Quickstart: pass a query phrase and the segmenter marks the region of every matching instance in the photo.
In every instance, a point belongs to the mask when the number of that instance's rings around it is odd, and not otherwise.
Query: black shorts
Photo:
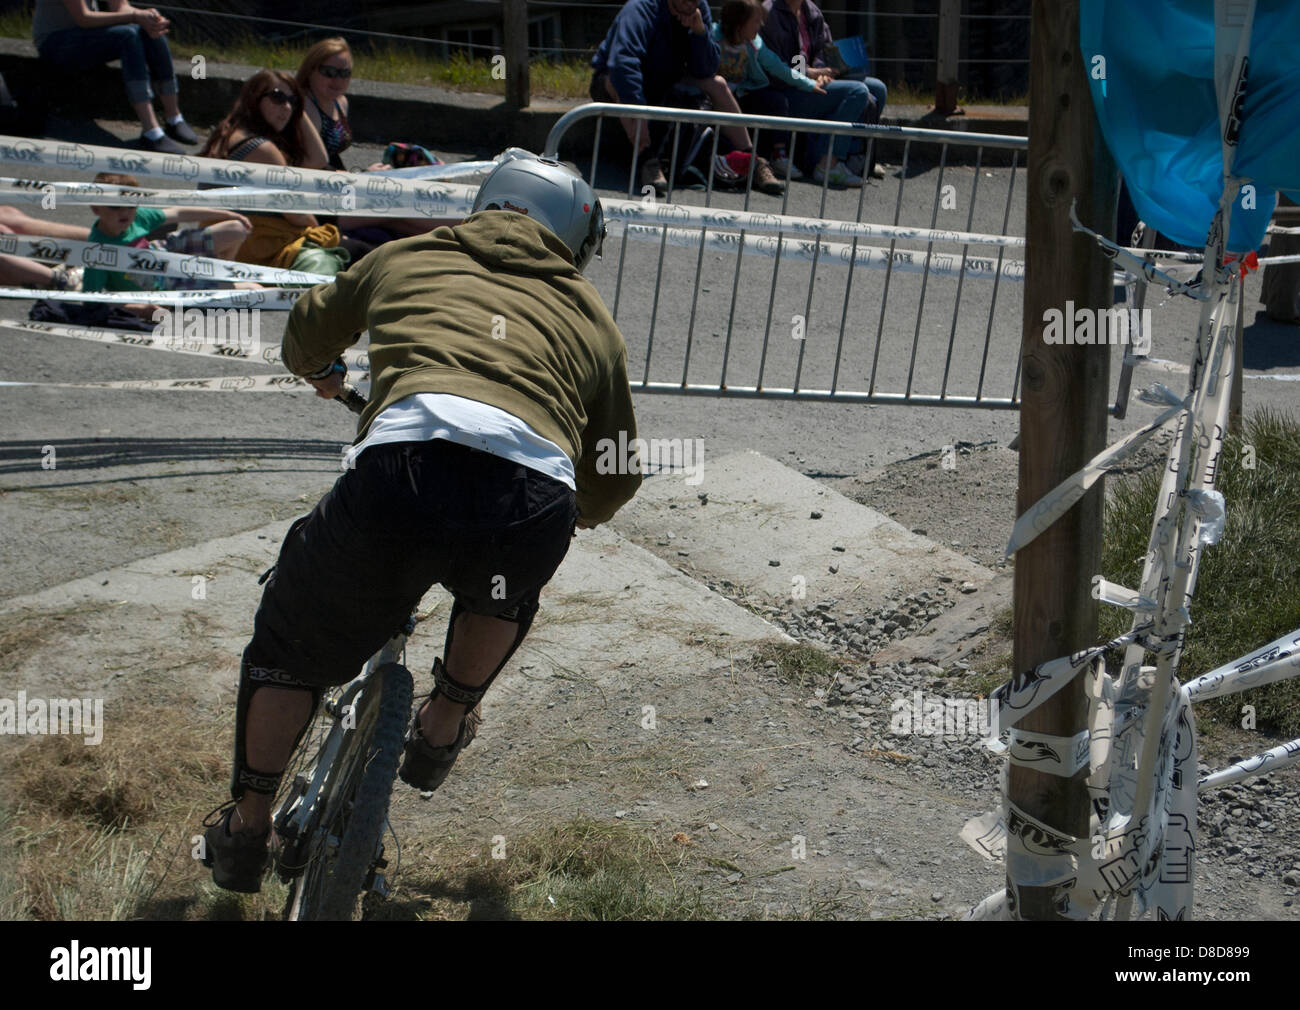
[[[357,674],[364,662],[401,628],[421,598],[436,581],[447,588],[461,606],[475,614],[496,616],[524,602],[533,605],[567,553],[578,516],[574,493],[566,485],[526,466],[444,440],[382,444],[365,450],[309,514],[291,525],[264,591],[245,659],[254,666],[280,670],[308,684],[330,686],[345,683]]]

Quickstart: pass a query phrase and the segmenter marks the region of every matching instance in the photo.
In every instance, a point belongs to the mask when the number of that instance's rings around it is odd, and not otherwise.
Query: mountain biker
[[[638,491],[640,467],[597,465],[601,440],[636,437],[624,341],[599,294],[580,272],[601,248],[605,230],[601,203],[580,176],[555,162],[521,152],[493,169],[478,193],[471,215],[458,225],[384,244],[334,280],[304,293],[290,314],[283,345],[283,362],[328,400],[342,389],[341,353],[369,329],[372,388],[344,473],[310,513],[291,525],[268,580],[241,663],[231,800],[208,816],[205,859],[219,887],[256,893],[266,864],[272,801],[284,770],[326,687],[343,684],[398,630],[434,581],[443,583],[455,596],[443,654],[433,665],[434,687],[409,730],[400,778],[423,791],[438,788],[468,740],[466,717],[522,642],[538,609],[538,595],[564,558],[575,529],[604,523]]]

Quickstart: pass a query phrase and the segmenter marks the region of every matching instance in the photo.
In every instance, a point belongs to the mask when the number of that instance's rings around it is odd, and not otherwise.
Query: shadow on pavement
[[[150,439],[105,438],[93,439],[31,440],[0,442],[0,474],[147,465],[163,462],[234,459],[254,457],[260,460],[329,460],[337,466],[341,460],[344,443],[338,440],[321,440],[254,438],[194,438]],[[133,477],[121,479],[138,480],[198,475],[191,471]],[[39,487],[59,487],[67,484],[43,484]],[[52,457],[55,466],[41,465]],[[219,469],[213,473],[233,472]]]

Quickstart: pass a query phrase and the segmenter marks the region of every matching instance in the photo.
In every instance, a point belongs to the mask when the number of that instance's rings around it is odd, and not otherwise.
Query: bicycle
[[[273,815],[273,828],[280,845],[274,859],[276,874],[290,887],[283,918],[295,921],[355,919],[365,894],[374,893],[384,898],[388,893],[384,839],[392,787],[403,751],[406,729],[412,717],[414,682],[404,663],[405,643],[422,616],[412,613],[403,627],[369,660],[360,676],[328,693],[315,732],[306,735],[290,760],[291,780]],[[369,401],[347,384],[338,399],[359,415]],[[467,736],[472,739],[482,716],[477,706],[467,719]]]

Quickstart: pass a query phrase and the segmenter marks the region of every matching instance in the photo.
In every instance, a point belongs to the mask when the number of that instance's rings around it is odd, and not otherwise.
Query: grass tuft
[[[843,661],[822,649],[803,643],[778,643],[764,643],[757,649],[750,663],[754,668],[763,669],[769,662],[776,665],[770,669],[780,679],[794,686],[811,691],[817,688],[829,689],[834,681],[835,674],[845,665]]]
[[[478,856],[447,861],[443,844],[433,846],[432,866],[415,856],[398,886],[420,918],[457,918],[466,914],[473,918],[587,921],[695,920],[715,917],[700,888],[686,885],[676,871],[689,869],[688,860],[703,866],[703,861],[692,855],[690,846],[673,841],[671,834],[639,829],[620,821],[603,822],[581,815],[568,820],[540,827],[507,842],[505,858],[484,860]],[[379,918],[405,917],[411,912],[399,902],[373,906]]]
[[[1185,681],[1255,650],[1300,625],[1300,424],[1290,414],[1261,410],[1246,420],[1242,436],[1227,436],[1217,475],[1217,486],[1226,499],[1227,521],[1221,542],[1204,550],[1191,610],[1192,620],[1178,673]],[[1157,466],[1134,476],[1112,480],[1107,508],[1102,570],[1105,578],[1133,588],[1138,587],[1162,470]],[[1294,679],[1206,703],[1213,719],[1237,723],[1243,703],[1255,705],[1258,728],[1290,737],[1300,735],[1300,680]],[[1100,633],[1105,640],[1123,633],[1131,625],[1129,613],[1107,606],[1101,612]],[[1255,468],[1243,465],[1249,458],[1248,445],[1253,451]]]

